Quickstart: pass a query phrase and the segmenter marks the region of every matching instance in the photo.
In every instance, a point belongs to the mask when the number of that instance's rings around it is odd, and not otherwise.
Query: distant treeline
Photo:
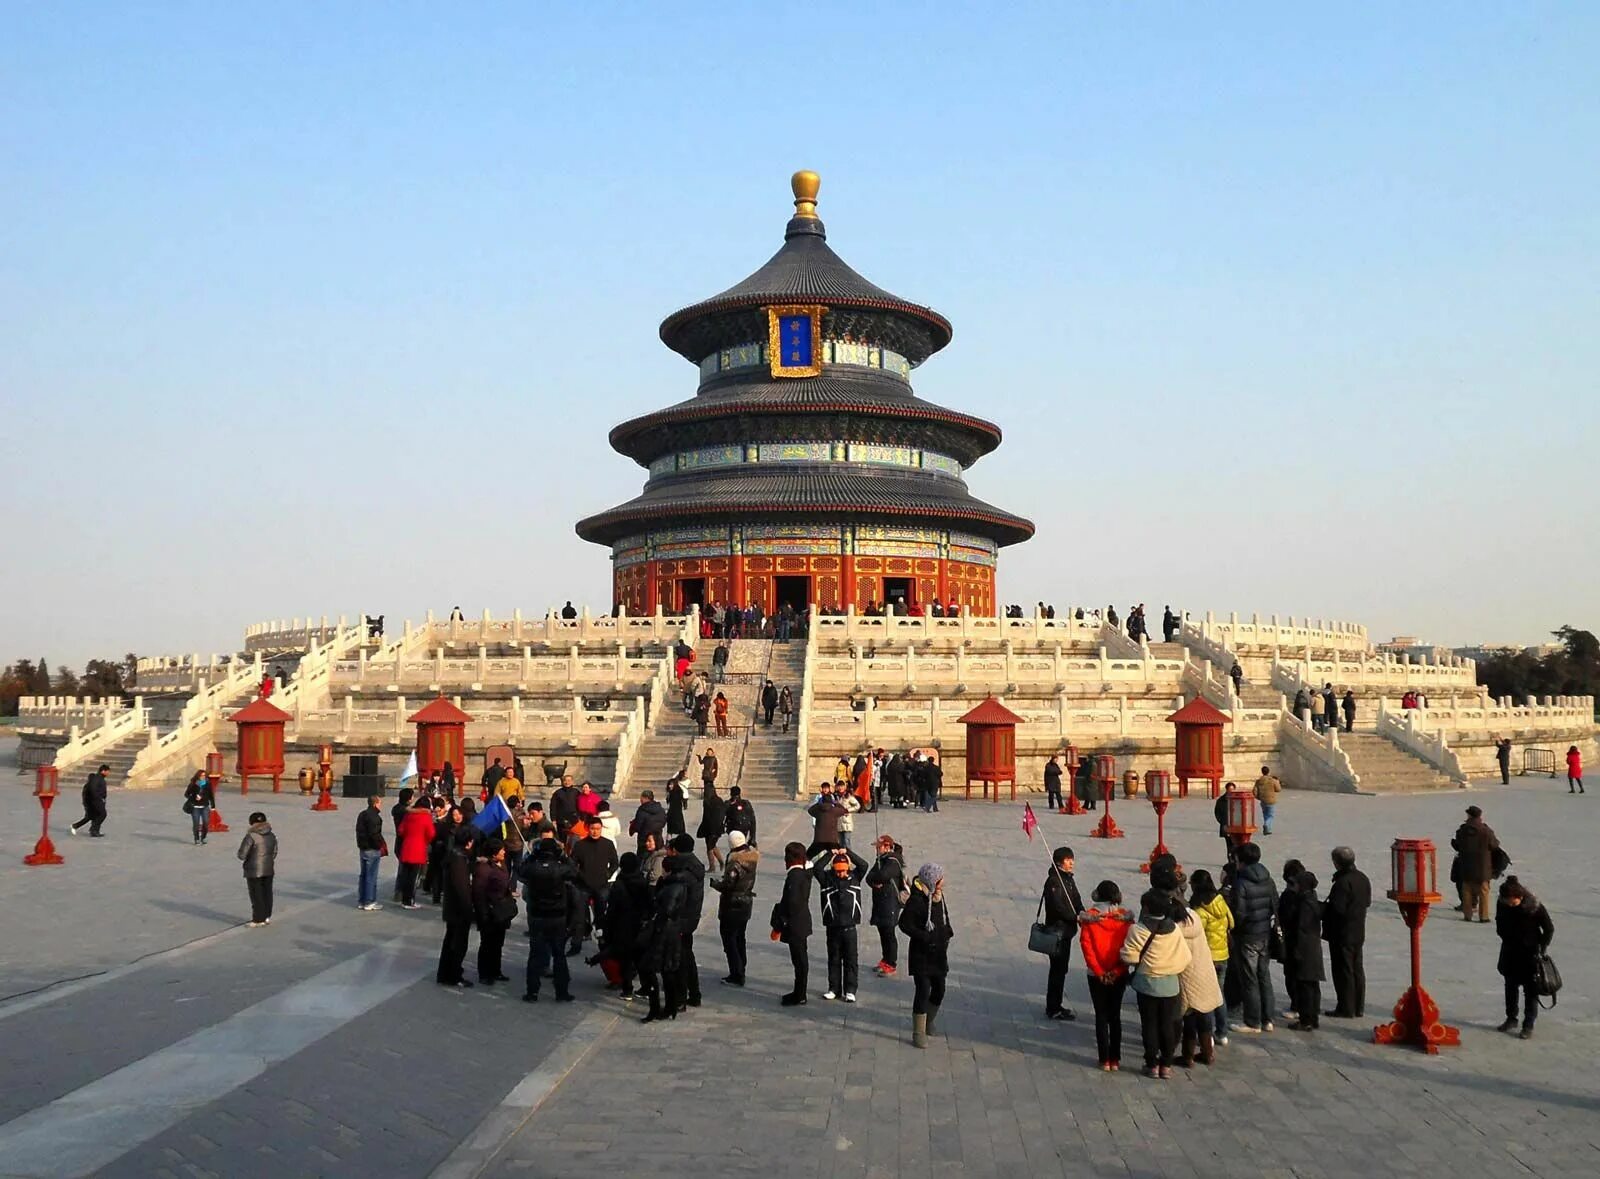
[[[19,698],[26,696],[57,696],[105,698],[123,695],[135,687],[137,656],[130,652],[121,661],[90,659],[80,675],[63,666],[52,673],[46,659],[19,660],[0,672],[0,717],[17,715]]]

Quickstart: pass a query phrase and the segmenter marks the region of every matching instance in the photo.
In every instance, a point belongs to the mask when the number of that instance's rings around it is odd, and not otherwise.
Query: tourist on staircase
[[[1353,726],[1357,710],[1357,701],[1352,689],[1347,689],[1342,701],[1342,708],[1345,720],[1345,729],[1347,733],[1353,732]]]
[[[1235,659],[1229,672],[1229,676],[1233,684],[1233,692],[1236,697],[1242,694],[1243,671],[1239,662]]]
[[[1324,726],[1325,730],[1337,731],[1338,725],[1338,700],[1331,682],[1326,682],[1323,692],[1323,706]]]
[[[726,738],[730,735],[728,722],[729,702],[724,692],[719,690],[714,697],[713,706],[716,734],[720,738]],[[704,735],[703,725],[701,735]]]
[[[712,679],[714,683],[720,684],[726,681],[730,649],[726,641],[718,643],[712,654]]]
[[[782,718],[782,731],[787,734],[790,730],[795,710],[793,694],[790,687],[786,685],[779,692],[778,711]]]
[[[1308,703],[1310,715],[1310,721],[1313,731],[1319,734],[1325,731],[1325,697],[1313,689],[1308,696]]]
[[[779,694],[775,684],[771,678],[767,678],[761,691],[760,704],[766,726],[770,728],[773,723],[774,717],[779,701]]]

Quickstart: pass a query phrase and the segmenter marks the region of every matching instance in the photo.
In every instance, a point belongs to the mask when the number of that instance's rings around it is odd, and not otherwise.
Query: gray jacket
[[[237,855],[243,863],[243,875],[248,879],[274,876],[278,841],[269,823],[262,822],[251,826],[240,845]]]

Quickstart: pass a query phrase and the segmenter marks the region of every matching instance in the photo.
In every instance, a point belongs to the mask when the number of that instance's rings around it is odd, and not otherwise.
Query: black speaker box
[[[343,797],[364,799],[375,795],[380,796],[385,795],[386,777],[378,774],[361,774],[351,773],[343,777]]]

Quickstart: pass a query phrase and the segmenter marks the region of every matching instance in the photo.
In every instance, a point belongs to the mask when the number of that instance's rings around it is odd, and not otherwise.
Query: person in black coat
[[[935,1030],[935,1020],[943,1001],[949,968],[947,947],[953,936],[943,890],[944,874],[941,866],[929,862],[918,870],[900,918],[900,930],[909,938],[908,969],[914,983],[913,1024],[913,1046],[926,1048],[928,1034]]]
[[[638,854],[629,852],[619,856],[618,877],[612,884],[604,914],[599,926],[602,953],[616,961],[620,977],[621,999],[632,1002],[638,966],[638,945],[642,931],[652,912],[653,895],[641,869]]]
[[[772,727],[774,714],[778,704],[779,696],[778,690],[773,680],[767,678],[761,693],[761,706],[765,722],[768,727]]]
[[[695,835],[706,843],[708,864],[714,868],[720,866],[722,858],[717,844],[726,832],[727,805],[717,792],[714,785],[707,784],[703,791],[701,819]]]
[[[1291,1018],[1299,1015],[1297,1004],[1300,995],[1295,964],[1297,960],[1295,943],[1299,930],[1297,908],[1300,898],[1295,882],[1305,869],[1303,863],[1296,858],[1285,862],[1281,875],[1284,887],[1277,900],[1277,918],[1283,949],[1281,964],[1283,969],[1285,993],[1289,1007],[1287,1013]],[[1320,953],[1320,928],[1317,933],[1319,957]]]
[[[102,763],[95,772],[87,776],[81,791],[81,797],[84,813],[82,818],[70,825],[69,832],[74,834],[85,825],[89,825],[91,837],[102,837],[101,827],[107,816],[107,776],[110,766]]]
[[[1330,853],[1335,871],[1324,907],[1322,937],[1329,943],[1329,960],[1336,997],[1335,1008],[1323,1013],[1334,1018],[1358,1018],[1364,1015],[1365,981],[1363,955],[1366,916],[1371,904],[1371,885],[1368,877],[1356,868],[1354,851],[1347,847],[1337,847]]]
[[[1066,846],[1055,849],[1052,856],[1052,866],[1045,879],[1040,904],[1043,924],[1061,934],[1060,953],[1050,955],[1045,1002],[1045,1017],[1056,1020],[1076,1020],[1075,1011],[1063,1005],[1063,989],[1070,962],[1071,947],[1077,936],[1078,919],[1083,910],[1083,903],[1073,875],[1075,860],[1073,850]]]
[[[785,849],[786,872],[782,894],[772,912],[772,938],[788,945],[794,972],[794,988],[780,999],[783,1006],[806,1005],[807,999],[808,967],[808,940],[813,928],[809,899],[811,894],[811,876],[806,846],[798,842],[790,842]]]
[[[689,901],[690,881],[677,855],[668,855],[665,866],[667,872],[656,887],[652,914],[642,937],[641,977],[650,1000],[650,1010],[641,1022],[648,1023],[663,1019],[674,1019],[683,1007],[682,984],[681,940]]]
[[[1496,932],[1502,942],[1496,968],[1504,979],[1506,1019],[1499,1027],[1499,1031],[1510,1032],[1517,1028],[1519,993],[1522,998],[1523,1018],[1520,1035],[1523,1040],[1531,1038],[1539,1007],[1536,983],[1538,960],[1547,950],[1553,938],[1554,926],[1547,910],[1514,876],[1507,876],[1500,888],[1496,917]]]
[[[877,857],[865,880],[871,891],[870,923],[880,931],[881,957],[874,971],[881,976],[888,977],[897,973],[898,965],[897,927],[906,894],[904,852],[890,835],[881,835],[876,842]]]
[[[646,839],[654,834],[659,844],[670,819],[667,812],[656,800],[652,791],[646,790],[640,794],[641,801],[629,826],[629,832],[637,836],[637,854],[643,857],[646,853]]]
[[[1230,973],[1237,969],[1243,1009],[1243,1021],[1235,1030],[1253,1034],[1272,1028],[1275,1003],[1268,961],[1271,932],[1278,899],[1270,874],[1260,862],[1260,845],[1250,843],[1241,845],[1235,852],[1237,867],[1227,893],[1229,906],[1235,918],[1236,948],[1230,959]]]
[[[697,960],[695,956],[694,937],[702,916],[706,886],[706,867],[694,854],[694,839],[686,834],[674,838],[671,846],[678,863],[678,870],[687,877],[688,895],[680,927],[680,993],[683,997],[682,1004],[699,1008],[702,999]]]
[[[667,786],[667,805],[666,828],[668,835],[674,837],[684,834],[687,830],[686,826],[685,811],[688,798],[686,789],[683,783],[683,776],[680,772]]]
[[[1509,784],[1510,778],[1510,768],[1512,752],[1512,742],[1510,738],[1496,739],[1495,745],[1496,749],[1496,759],[1502,779],[1502,784]]]
[[[1094,776],[1094,756],[1084,756],[1080,762],[1073,785],[1074,791],[1082,805],[1088,810],[1095,810],[1097,805],[1098,791]]]
[[[1047,761],[1043,774],[1047,808],[1059,810],[1065,805],[1062,796],[1062,769],[1058,756],[1053,756]]]
[[[743,834],[749,843],[755,844],[757,836],[757,820],[753,805],[742,797],[741,787],[732,785],[729,790],[729,795],[724,814],[724,830],[730,834],[737,831]]]
[[[1291,912],[1295,923],[1293,935],[1286,926],[1286,975],[1292,964],[1297,997],[1298,1021],[1290,1026],[1295,1030],[1316,1031],[1320,1021],[1321,983],[1325,976],[1321,943],[1323,904],[1316,896],[1318,881],[1313,873],[1301,870],[1292,880],[1292,890],[1297,898]]]
[[[891,807],[898,809],[905,807],[911,798],[910,777],[907,762],[903,755],[897,752],[889,758],[883,772],[887,794]]]
[[[443,869],[444,884],[442,906],[442,917],[446,927],[436,977],[437,984],[462,988],[474,985],[463,976],[463,964],[467,952],[474,915],[472,891],[472,869],[477,831],[467,823],[456,827]]]

